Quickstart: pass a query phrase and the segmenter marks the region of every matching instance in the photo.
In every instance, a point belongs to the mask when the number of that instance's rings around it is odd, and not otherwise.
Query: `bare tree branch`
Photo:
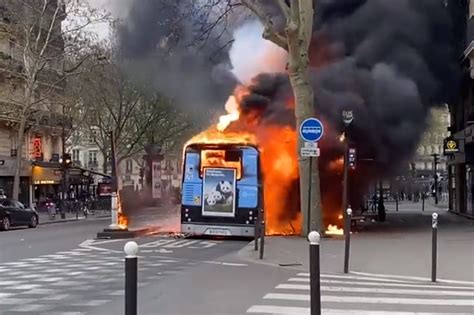
[[[290,19],[290,8],[287,4],[285,0],[277,0],[277,2],[287,21]]]
[[[278,33],[275,29],[272,21],[270,17],[266,15],[264,11],[258,3],[251,0],[241,0],[243,5],[250,9],[260,20],[263,23],[264,27],[263,37],[266,39],[271,41],[282,48],[286,50],[288,49],[287,41],[284,36]]]

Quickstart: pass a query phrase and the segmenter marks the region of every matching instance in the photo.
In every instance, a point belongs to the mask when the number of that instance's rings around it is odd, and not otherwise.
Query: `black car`
[[[20,202],[14,200],[8,199],[0,199],[0,230],[9,230],[13,226],[27,226],[31,228],[35,228],[38,224],[38,215],[36,211],[26,207]]]

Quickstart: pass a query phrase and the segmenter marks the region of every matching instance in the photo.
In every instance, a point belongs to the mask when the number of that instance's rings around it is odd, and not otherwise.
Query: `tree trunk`
[[[306,236],[312,230],[321,231],[322,225],[322,218],[319,175],[318,158],[313,158],[310,176],[310,157],[300,157],[300,149],[304,146],[304,142],[298,134],[298,149],[299,163],[300,185],[300,199],[302,218],[302,236]],[[313,90],[309,82],[306,67],[298,67],[297,71],[290,73],[290,79],[295,98],[295,113],[297,124],[297,131],[303,121],[307,118],[315,116]],[[311,190],[311,200],[308,198]],[[290,58],[290,64],[292,63]]]
[[[21,118],[20,124],[18,128],[17,134],[16,151],[17,155],[15,160],[14,173],[13,191],[12,195],[12,199],[17,200],[19,199],[20,189],[20,179],[22,164],[23,153],[23,149],[25,134],[25,130],[27,118],[27,115],[23,115]]]
[[[286,32],[288,44],[288,72],[295,99],[295,115],[297,123],[297,131],[305,119],[315,116],[314,93],[309,78],[309,59],[308,55],[309,47],[312,35],[313,17],[313,1],[309,1],[301,0],[292,2]],[[311,230],[322,231],[322,216],[318,159],[319,158],[313,157],[312,165],[310,174],[310,157],[301,157],[300,152],[305,143],[298,134],[298,146],[300,185],[300,199],[302,218],[302,236],[306,237]]]

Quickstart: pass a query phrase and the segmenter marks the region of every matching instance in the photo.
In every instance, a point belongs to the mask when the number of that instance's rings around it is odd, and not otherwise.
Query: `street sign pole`
[[[311,204],[312,198],[311,200],[312,188],[312,161],[313,159],[311,155],[309,158],[309,180],[308,186],[309,184],[308,191],[308,207],[307,211],[308,215],[308,220],[307,225],[308,231],[311,231]]]
[[[314,219],[311,214],[312,208],[312,193],[313,161],[313,157],[318,157],[320,154],[320,150],[317,145],[317,143],[322,137],[324,133],[324,128],[322,122],[315,118],[308,118],[301,123],[299,132],[301,138],[304,142],[304,146],[301,147],[300,156],[309,158],[308,190],[308,195],[307,200],[308,204],[306,209],[307,213],[303,217],[303,226],[309,231],[317,229],[317,226],[313,226],[312,221],[319,220],[317,213],[313,213]]]

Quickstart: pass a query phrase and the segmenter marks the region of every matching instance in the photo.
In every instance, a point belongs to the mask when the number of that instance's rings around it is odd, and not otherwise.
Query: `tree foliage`
[[[184,114],[175,108],[171,100],[159,94],[148,91],[146,87],[138,85],[130,79],[120,66],[119,60],[110,59],[81,76],[79,92],[81,96],[82,112],[85,114],[81,131],[93,139],[106,159],[110,156],[110,132],[114,132],[117,162],[118,162],[144,152],[145,147],[150,144],[162,146],[167,143],[176,139],[189,125]]]

